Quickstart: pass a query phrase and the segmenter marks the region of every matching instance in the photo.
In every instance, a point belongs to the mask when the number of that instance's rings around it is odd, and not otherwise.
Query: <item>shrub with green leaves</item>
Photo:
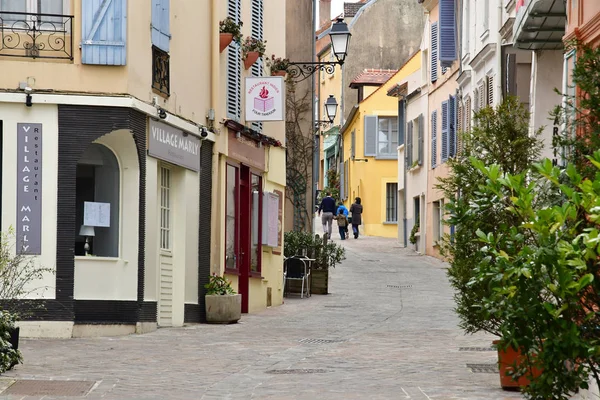
[[[341,246],[331,241],[325,241],[318,235],[313,235],[312,233],[301,231],[290,231],[284,233],[284,256],[289,257],[297,255],[304,255],[316,261],[312,264],[314,269],[325,269],[329,267],[334,267],[345,259],[345,249]]]
[[[0,374],[10,369],[15,365],[22,362],[22,356],[19,350],[13,348],[11,341],[11,335],[16,326],[15,323],[17,318],[15,314],[0,310]]]
[[[236,294],[231,285],[231,281],[223,277],[216,275],[214,272],[210,277],[209,283],[205,284],[204,286],[207,290],[206,295],[225,295]]]

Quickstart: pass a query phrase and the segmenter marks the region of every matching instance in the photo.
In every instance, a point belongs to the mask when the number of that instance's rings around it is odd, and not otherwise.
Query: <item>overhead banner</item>
[[[284,102],[285,98],[284,93],[284,81],[283,77],[277,76],[269,77],[246,77],[245,104],[245,117],[246,121],[254,121],[258,122],[271,121],[284,121]]]
[[[17,230],[16,235],[18,243],[16,247],[18,254],[41,255],[42,239],[42,123],[17,123]]]

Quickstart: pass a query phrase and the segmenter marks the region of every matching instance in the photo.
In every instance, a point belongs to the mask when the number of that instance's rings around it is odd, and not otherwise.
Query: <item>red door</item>
[[[249,306],[249,285],[251,258],[251,191],[250,172],[249,167],[242,165],[240,168],[240,197],[239,222],[240,220],[238,241],[239,245],[239,293],[242,294],[242,312],[247,314]]]

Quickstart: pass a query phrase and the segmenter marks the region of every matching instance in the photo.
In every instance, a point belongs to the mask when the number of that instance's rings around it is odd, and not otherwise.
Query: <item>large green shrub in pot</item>
[[[284,233],[284,253],[285,257],[291,257],[295,255],[304,255],[316,261],[312,264],[314,269],[322,269],[335,266],[345,259],[345,249],[341,246],[331,241],[325,241],[318,235],[313,235],[312,233],[301,231],[290,231]]]

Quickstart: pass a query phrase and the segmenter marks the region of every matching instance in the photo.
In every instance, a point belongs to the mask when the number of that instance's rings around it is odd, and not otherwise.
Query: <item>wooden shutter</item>
[[[465,107],[462,101],[458,101],[457,110],[457,117],[456,140],[456,155],[459,155],[461,152],[461,148],[462,136],[465,129]]]
[[[487,105],[492,106],[494,105],[494,77],[492,76],[488,76],[486,77],[487,83]]]
[[[465,127],[467,132],[471,132],[472,122],[472,105],[471,98],[469,97],[468,96],[465,102]]]
[[[364,156],[377,156],[377,139],[378,123],[377,116],[364,116]]]
[[[437,110],[434,110],[431,115],[431,129],[432,139],[431,144],[432,142],[431,149],[431,167],[434,168],[437,166]]]
[[[456,23],[455,0],[439,0],[439,24],[440,37],[439,58],[441,66],[450,67],[457,58],[456,43]]]
[[[442,148],[441,151],[441,162],[445,162],[448,157],[448,124],[449,108],[448,101],[443,101],[441,107],[441,134],[442,132],[441,141]]]
[[[151,22],[152,32],[151,37],[153,45],[166,52],[170,52],[170,41],[171,37],[170,32],[170,0],[152,0],[152,24]]]
[[[356,133],[354,129],[351,133],[351,144],[350,153],[352,158],[356,157],[355,156],[356,137]]]
[[[418,165],[422,165],[423,164],[424,152],[424,121],[423,114],[420,114],[418,118]]]
[[[235,120],[239,122],[241,119],[241,61],[240,48],[238,44],[233,41],[228,48],[227,61],[227,72],[226,99],[227,117]],[[239,23],[241,12],[241,0],[228,0],[228,16],[232,18],[235,22]]]
[[[456,154],[456,96],[449,96],[448,105],[448,156],[453,158]]]
[[[405,150],[406,151],[407,169],[411,169],[413,162],[413,156],[412,158],[413,152],[413,122],[412,120],[408,122],[407,127],[407,135],[406,140],[407,144]]]
[[[106,65],[126,65],[127,7],[127,0],[112,0],[92,1],[81,1],[82,19],[82,38],[81,47],[83,64]]]
[[[438,22],[434,22],[431,26],[431,83],[436,82],[438,78]]]
[[[478,94],[479,99],[478,104],[478,110],[480,110],[484,108],[486,104],[487,100],[486,89],[486,82],[483,82],[479,85]]]
[[[252,38],[257,39],[263,41],[263,0],[252,0],[251,7],[252,21],[251,32]],[[261,57],[251,66],[251,75],[259,77],[263,75],[263,58]],[[252,122],[252,128],[258,132],[262,132],[263,126],[262,122]]]

